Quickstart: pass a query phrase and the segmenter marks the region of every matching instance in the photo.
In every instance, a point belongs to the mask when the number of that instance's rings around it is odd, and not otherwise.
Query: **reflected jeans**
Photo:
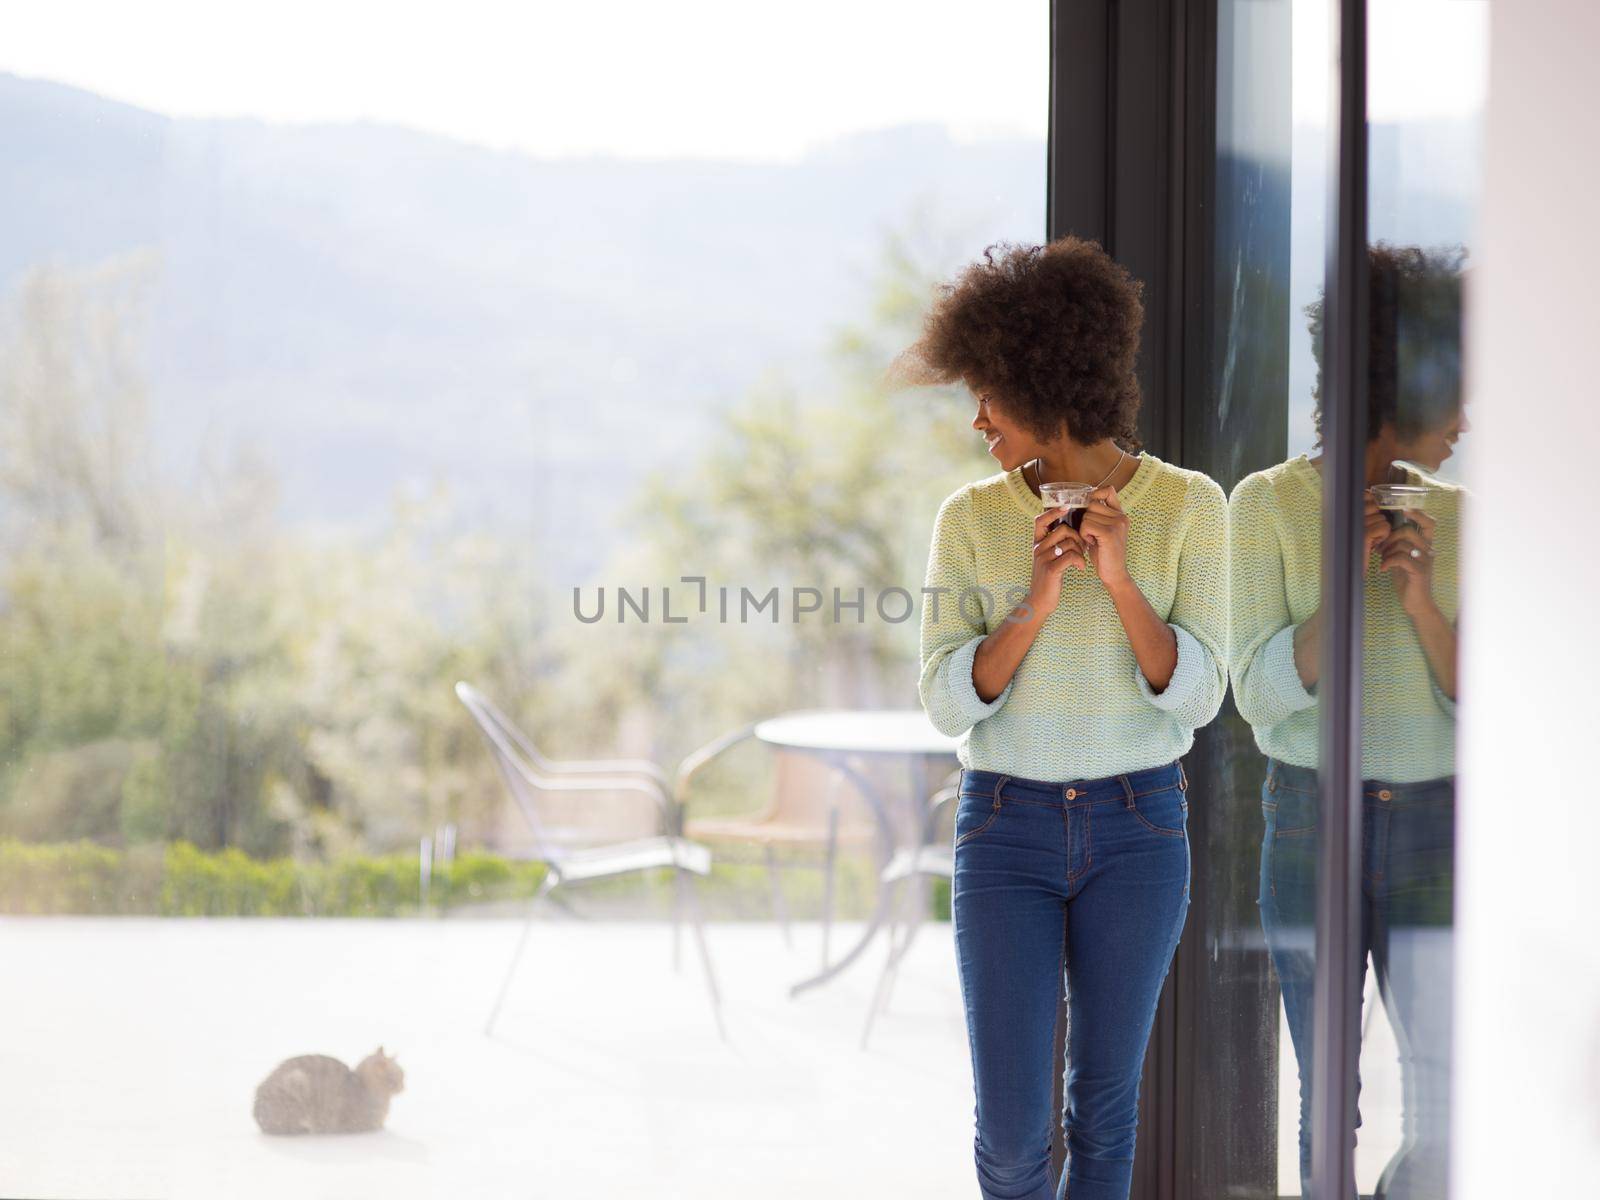
[[[1385,1169],[1375,1194],[1393,1200],[1444,1200],[1448,1193],[1448,1139],[1451,1083],[1454,778],[1413,783],[1364,780],[1362,833],[1361,970],[1351,1002],[1359,1008],[1370,953],[1383,1003],[1399,1044],[1402,1091],[1402,1144]],[[1319,796],[1317,772],[1270,759],[1262,799],[1265,828],[1261,856],[1259,903],[1264,934],[1277,972],[1300,1077],[1300,1171],[1303,1195],[1310,1197],[1310,1122]]]
[[[982,1200],[1127,1200],[1131,1181],[1141,1071],[1160,990],[1179,939],[1189,902],[1186,781],[1177,762],[1160,767],[1098,779],[1051,783],[974,770],[962,771],[955,822],[952,921],[975,1086],[975,1159]],[[1050,1179],[1055,1021],[1064,983],[1069,1015],[1064,1087],[1067,1169],[1059,1180]]]

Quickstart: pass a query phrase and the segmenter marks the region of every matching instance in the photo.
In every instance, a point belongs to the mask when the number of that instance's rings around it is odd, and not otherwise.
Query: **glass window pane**
[[[1468,499],[1459,482],[1470,422],[1462,403],[1463,291],[1470,277],[1478,196],[1487,45],[1487,3],[1482,0],[1412,0],[1370,7],[1368,20],[1369,270],[1368,472],[1369,516],[1375,539],[1367,566],[1363,636],[1362,805],[1363,931],[1367,941],[1356,1175],[1359,1187],[1395,1197],[1443,1197],[1448,1191],[1452,1016],[1455,771],[1456,635],[1461,518]]]
[[[1326,0],[1225,0],[1219,6],[1216,241],[1213,358],[1214,415],[1221,429],[1214,467],[1230,491],[1231,614],[1230,663],[1232,704],[1220,725],[1212,767],[1218,803],[1208,815],[1208,868],[1213,892],[1205,914],[1206,998],[1218,1044],[1206,1052],[1200,1087],[1209,1084],[1207,1111],[1195,1133],[1196,1193],[1268,1197],[1302,1195],[1309,1177],[1309,1106],[1312,1054],[1312,989],[1318,952],[1316,932],[1320,645],[1323,623],[1321,450],[1317,409],[1320,317],[1326,251],[1330,8]]]
[[[890,391],[882,368],[916,334],[932,285],[997,242],[1044,238],[1050,6],[1039,0],[970,5],[826,0],[797,9],[724,0],[590,5],[59,3],[11,24],[0,59],[0,885],[0,952],[17,980],[0,1026],[7,1195],[618,1195],[639,1188],[680,1196],[932,1195],[971,1175],[971,1077],[942,879],[916,880],[927,920],[872,1035],[891,1052],[864,1060],[859,1042],[889,948],[886,865],[955,761],[941,746],[863,762],[745,736],[675,790],[675,770],[697,749],[789,710],[916,708],[917,598],[939,499],[993,465],[951,394]],[[259,1093],[265,1124],[384,1122],[383,1136],[274,1143],[251,1117]],[[789,988],[851,959],[851,968],[794,1003]]]

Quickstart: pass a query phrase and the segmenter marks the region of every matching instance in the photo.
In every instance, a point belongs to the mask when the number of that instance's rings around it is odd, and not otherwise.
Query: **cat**
[[[366,1132],[382,1129],[388,1112],[391,1096],[403,1090],[404,1073],[394,1058],[386,1056],[381,1046],[352,1070],[331,1056],[313,1054],[290,1058],[277,1067],[256,1089],[253,1113],[258,1126],[267,1134],[320,1134]]]

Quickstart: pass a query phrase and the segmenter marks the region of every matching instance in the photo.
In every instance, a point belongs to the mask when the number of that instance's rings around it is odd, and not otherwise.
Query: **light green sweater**
[[[978,696],[971,673],[977,648],[1026,595],[1032,572],[1033,523],[1044,507],[1016,469],[964,486],[945,500],[936,518],[922,601],[919,696],[934,726],[959,739],[957,755],[964,767],[1052,782],[1097,778],[1166,764],[1189,750],[1195,729],[1214,718],[1225,692],[1226,520],[1224,493],[1212,479],[1145,454],[1119,498],[1129,518],[1127,561],[1130,575],[1157,614],[1174,628],[1178,646],[1177,667],[1165,690],[1156,694],[1142,675],[1115,608],[1093,569],[1065,571],[1060,600],[1003,692],[988,704]]]
[[[1237,708],[1251,725],[1262,752],[1294,765],[1316,768],[1319,756],[1318,700],[1302,684],[1293,659],[1293,630],[1321,606],[1322,475],[1303,455],[1241,479],[1229,502],[1233,594],[1228,658]],[[1362,777],[1407,783],[1454,774],[1454,702],[1437,687],[1412,623],[1403,610],[1388,573],[1376,569],[1374,554],[1364,587]],[[1426,512],[1435,519],[1433,597],[1447,619],[1456,620],[1460,488],[1416,473],[1412,480],[1433,487]]]

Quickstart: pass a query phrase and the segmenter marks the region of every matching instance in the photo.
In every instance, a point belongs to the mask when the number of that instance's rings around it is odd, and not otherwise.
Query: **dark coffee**
[[[1064,521],[1075,531],[1080,530],[1089,499],[1094,489],[1092,485],[1072,482],[1050,482],[1041,486],[1041,501],[1048,507],[1065,509],[1065,515],[1051,522],[1047,528],[1052,531]]]
[[[1087,508],[1081,507],[1068,508],[1067,514],[1063,517],[1051,522],[1048,529],[1053,530],[1064,522],[1075,531],[1081,529],[1082,522]]]

